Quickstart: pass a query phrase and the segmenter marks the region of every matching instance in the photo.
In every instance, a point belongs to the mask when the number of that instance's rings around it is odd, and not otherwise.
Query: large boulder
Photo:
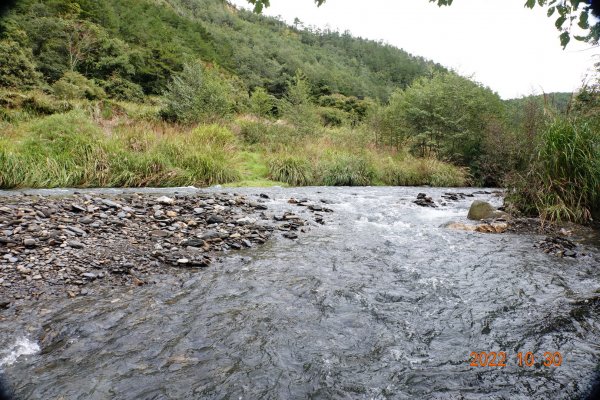
[[[478,220],[498,218],[503,218],[509,215],[494,208],[492,205],[485,201],[475,200],[470,207],[469,212],[467,218],[471,220]]]

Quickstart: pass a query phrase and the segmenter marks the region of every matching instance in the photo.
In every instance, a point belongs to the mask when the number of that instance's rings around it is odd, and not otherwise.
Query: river
[[[471,197],[435,209],[418,207],[411,201],[423,190],[438,202],[444,188],[323,188],[207,189],[250,194],[267,193],[269,212],[288,210],[290,197],[324,200],[334,212],[326,214],[324,226],[314,226],[294,241],[277,236],[261,247],[228,254],[210,268],[178,277],[158,276],[156,284],[143,287],[107,289],[86,297],[37,302],[0,321],[0,368],[21,399],[529,399],[534,398],[575,399],[586,396],[600,363],[600,249],[591,242],[579,247],[587,255],[574,259],[559,259],[533,247],[541,237],[530,235],[476,233],[448,230],[439,226],[447,221],[465,221]],[[471,367],[471,352],[506,352],[506,367]],[[544,366],[546,352],[561,354],[561,366]],[[519,365],[518,352],[535,356],[534,366]],[[490,193],[473,197],[499,205],[502,199]],[[310,218],[308,210],[298,207],[298,214]],[[467,194],[477,189],[461,189]]]

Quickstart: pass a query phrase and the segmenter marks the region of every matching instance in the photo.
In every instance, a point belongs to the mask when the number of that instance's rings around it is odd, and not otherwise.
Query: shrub
[[[144,93],[141,86],[117,75],[113,75],[108,80],[104,82],[103,86],[108,96],[117,100],[140,102],[144,101]]]
[[[106,95],[103,89],[95,84],[93,81],[74,71],[68,71],[56,82],[52,85],[54,93],[58,98],[66,100],[83,99],[93,100],[102,98]]]
[[[323,126],[328,127],[339,127],[343,125],[347,120],[347,113],[344,112],[335,108],[319,108],[319,114],[321,118],[321,122]]]
[[[232,113],[234,104],[231,98],[231,87],[220,77],[216,71],[203,68],[197,65],[186,64],[182,73],[174,77],[168,86],[165,96],[165,105],[161,113],[165,119],[186,123],[209,122],[222,118]]]
[[[65,100],[58,100],[53,97],[40,92],[35,92],[30,94],[23,99],[22,106],[23,109],[31,113],[39,115],[50,115],[54,114],[65,113],[73,109],[73,105],[69,102]]]
[[[319,132],[319,117],[316,111],[316,107],[311,102],[310,86],[305,76],[299,70],[291,83],[288,83],[288,89],[285,98],[280,101],[280,107],[283,118],[295,126],[298,136],[313,136]]]
[[[57,113],[64,113],[69,111],[73,108],[72,104],[67,101],[57,99],[40,91],[34,91],[26,93],[22,93],[10,91],[2,91],[0,94],[0,110],[7,120],[12,120],[12,116],[23,111],[28,115],[49,115]]]
[[[250,112],[258,116],[265,117],[271,116],[275,105],[275,98],[268,93],[264,88],[259,87],[254,89],[251,96],[249,101],[250,105]]]

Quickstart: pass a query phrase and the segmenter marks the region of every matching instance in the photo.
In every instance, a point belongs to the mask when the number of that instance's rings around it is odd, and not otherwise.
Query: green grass
[[[255,181],[267,179],[269,174],[269,169],[267,161],[263,153],[255,151],[242,150],[237,155],[237,162],[238,168],[241,172],[242,179],[248,181]]]
[[[339,153],[334,153],[330,159],[322,161],[320,165],[321,181],[323,185],[330,186],[368,186],[374,184],[376,177],[376,170],[370,159],[364,155],[359,155]]]
[[[293,186],[306,186],[314,184],[313,172],[309,161],[304,157],[284,154],[272,157],[269,162],[269,176],[272,180],[284,182]]]
[[[139,104],[110,100],[97,101],[75,100],[70,103],[71,111],[63,112],[56,108],[50,116],[24,110],[23,102],[30,94],[5,93],[4,101],[13,103],[12,116],[22,111],[26,117],[0,121],[0,188],[101,187],[188,186],[205,186],[219,184],[233,186],[382,185],[411,185],[464,186],[467,177],[463,170],[439,161],[418,159],[408,156],[400,157],[391,150],[373,147],[371,132],[365,128],[355,129],[346,126],[323,129],[310,138],[294,133],[294,127],[285,121],[274,121],[245,116],[232,123],[188,126],[165,122],[157,118],[158,103]]]
[[[289,187],[288,183],[281,182],[265,179],[259,179],[255,180],[245,180],[229,183],[222,185],[225,187],[272,187],[276,186],[285,187]]]
[[[387,185],[396,186],[417,186],[426,185],[440,187],[463,187],[468,185],[468,175],[466,170],[434,159],[426,159],[416,158],[409,156],[405,156],[401,159],[395,159],[391,157],[381,160],[378,164],[379,180]]]
[[[229,154],[235,146],[235,137],[227,129],[215,125],[201,126],[192,131],[173,135],[163,135],[126,126],[110,135],[105,134],[83,111],[72,111],[65,114],[57,114],[28,123],[19,128],[20,134],[10,140],[3,140],[0,149],[0,188],[87,187],[109,187],[176,186],[194,185],[203,186],[239,180],[240,175]]]

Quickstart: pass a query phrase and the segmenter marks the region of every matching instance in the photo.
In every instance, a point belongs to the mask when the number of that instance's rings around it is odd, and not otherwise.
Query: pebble
[[[224,222],[224,218],[218,215],[212,215],[207,219],[207,223],[209,224],[222,223]]]
[[[174,204],[175,200],[169,197],[165,196],[162,196],[156,199],[157,204],[158,203],[166,205],[170,205]]]
[[[86,225],[90,224],[94,222],[94,219],[88,216],[84,217],[79,220],[79,223]]]
[[[112,208],[120,208],[123,207],[119,204],[111,200],[107,199],[103,199],[102,202],[105,205]]]
[[[85,245],[81,242],[72,240],[67,242],[67,245],[73,248],[80,249],[85,247]]]
[[[93,284],[111,287],[122,285],[143,285],[153,282],[146,277],[156,273],[177,273],[178,269],[172,267],[199,268],[209,267],[213,259],[227,249],[240,250],[265,243],[276,228],[285,231],[286,237],[297,238],[306,221],[288,211],[274,221],[259,210],[267,209],[265,204],[250,202],[244,196],[212,193],[204,193],[190,196],[175,198],[145,194],[125,194],[114,197],[80,195],[61,197],[38,196],[7,198],[0,214],[0,285],[3,299],[34,299],[40,296],[66,295],[76,297],[90,293],[82,287]],[[86,237],[85,243],[76,239]]]

